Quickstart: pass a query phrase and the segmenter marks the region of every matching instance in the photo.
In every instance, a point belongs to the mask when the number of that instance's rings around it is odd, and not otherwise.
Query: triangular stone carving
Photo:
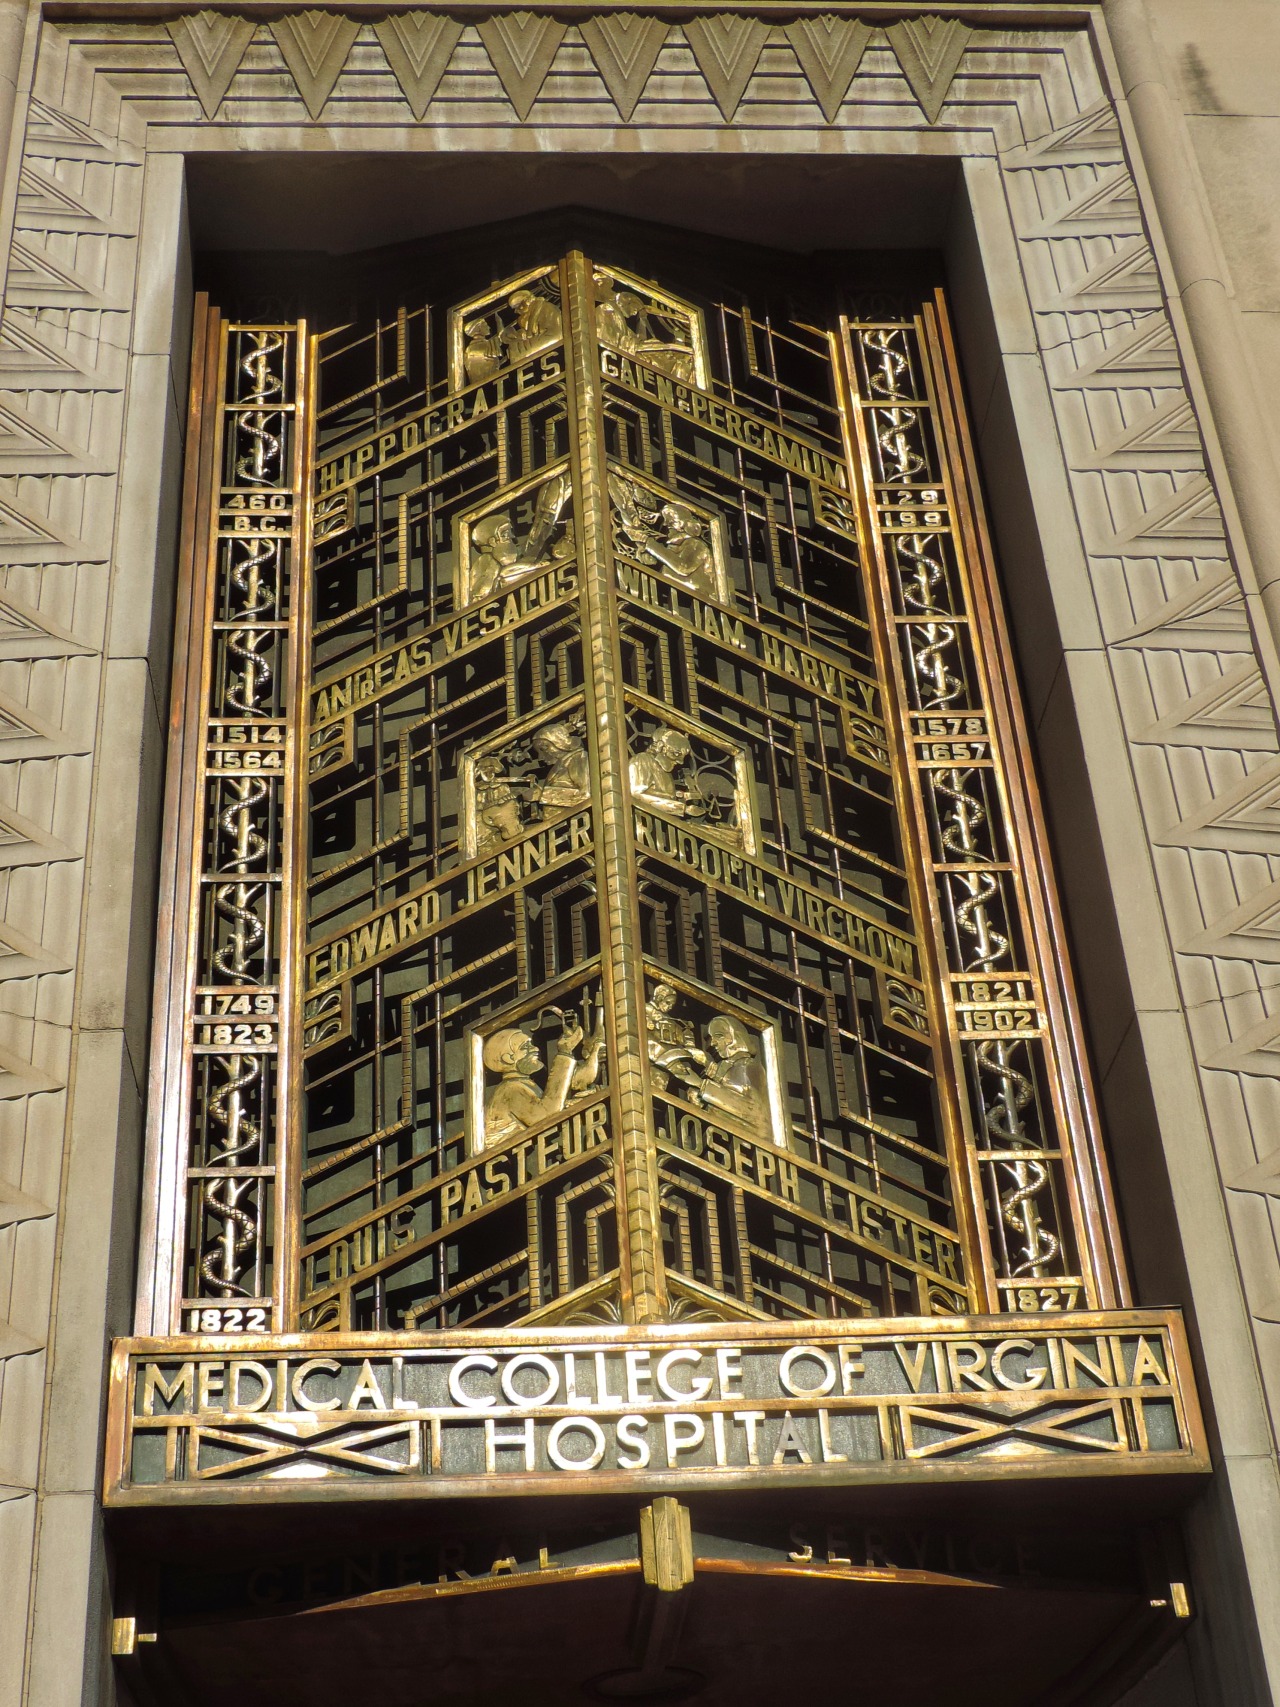
[[[1257,1192],[1280,1197],[1280,1150],[1277,1150],[1227,1182],[1229,1189]],[[1267,1319],[1280,1319],[1280,1314],[1274,1316],[1269,1312],[1265,1312]],[[1264,1314],[1263,1310],[1255,1310],[1254,1314]]]
[[[166,26],[206,117],[212,119],[230,87],[256,29],[255,21],[211,10],[206,10],[167,21]]]
[[[35,322],[11,307],[5,313],[0,329],[0,382],[19,389],[52,390],[122,389],[122,378],[107,380],[104,366],[111,347],[103,345],[98,348],[104,364],[102,369],[77,360],[62,343],[48,337],[48,328],[38,328]]]
[[[1095,164],[1107,154],[1122,155],[1123,142],[1116,114],[1110,103],[1104,103],[1040,138],[1011,150],[1003,157],[1006,168],[1020,169],[1052,165]]]
[[[784,31],[827,122],[834,123],[856,75],[872,31],[872,26],[859,21],[823,14],[796,20],[784,26]]]
[[[269,26],[311,118],[318,119],[344,67],[351,48],[361,28],[360,22],[333,12],[312,9],[278,19]]]
[[[667,37],[667,23],[662,19],[621,12],[583,19],[579,25],[584,42],[623,121],[629,122]]]
[[[32,709],[0,692],[0,761],[57,756],[66,753],[82,753],[91,750],[93,741],[82,732],[78,734],[57,727]],[[73,726],[83,715],[83,707],[73,698],[67,706],[68,722]],[[0,945],[4,936],[0,932]]]
[[[73,635],[9,592],[5,592],[0,598],[0,658],[28,659],[88,654],[91,649],[78,642]]]
[[[930,124],[935,124],[973,31],[960,20],[924,15],[885,26],[885,32],[907,82]]]
[[[1280,1017],[1271,1016],[1263,1019],[1204,1059],[1204,1066],[1213,1069],[1269,1076],[1280,1076]],[[1236,1189],[1270,1190],[1260,1182],[1251,1187],[1242,1186],[1238,1180],[1231,1182]]]
[[[1051,309],[1109,306],[1135,307],[1156,306],[1161,300],[1159,277],[1154,256],[1144,237],[1139,237],[1107,260],[1089,271],[1076,283],[1047,305]]]
[[[1171,324],[1163,313],[1144,314],[1123,337],[1119,338],[1098,356],[1074,371],[1055,376],[1053,383],[1060,389],[1115,388],[1117,383],[1168,383],[1168,375],[1181,375],[1181,364]]]
[[[76,849],[12,809],[0,807],[0,869],[31,864],[47,864],[82,858],[82,851]]]
[[[60,158],[108,157],[116,152],[102,137],[75,117],[52,107],[34,97],[29,104],[25,153],[49,154],[51,143]]]
[[[46,516],[37,516],[14,498],[0,498],[0,549],[10,563],[103,563],[109,556],[108,550],[66,533]]]
[[[1159,846],[1210,847],[1267,853],[1273,849],[1280,829],[1280,759],[1272,759],[1256,768],[1178,823],[1153,838]]]
[[[44,1204],[5,1181],[0,1180],[0,1226],[5,1226],[32,1219],[44,1219],[54,1213],[53,1208]]]
[[[45,1343],[13,1327],[8,1321],[0,1319],[0,1360],[16,1356],[26,1355],[42,1349]]]
[[[1190,954],[1235,958],[1274,960],[1280,943],[1280,880],[1250,896],[1241,904],[1177,945],[1181,951]],[[1280,1196],[1280,1169],[1278,1169],[1276,1191]]]
[[[10,304],[39,307],[57,306],[122,311],[129,307],[126,303],[106,296],[100,283],[89,278],[53,258],[32,236],[13,241],[6,285],[6,301]]]
[[[59,1077],[34,1064],[24,1056],[10,1049],[0,1047],[0,1100],[11,1100],[21,1097],[65,1088],[65,1076]],[[0,1321],[0,1335],[5,1325]],[[0,1342],[0,1356],[5,1355]]]
[[[1185,650],[1239,651],[1248,649],[1249,622],[1240,584],[1229,564],[1201,578],[1182,593],[1167,601],[1110,643],[1121,646],[1160,647]]]
[[[520,120],[525,120],[539,94],[566,33],[567,26],[548,16],[522,11],[490,16],[478,22],[477,28],[495,71]]]
[[[1083,468],[1124,467],[1130,468],[1193,469],[1203,466],[1202,449],[1192,404],[1184,393],[1179,393],[1156,408],[1147,411],[1099,445],[1093,454],[1073,461],[1073,466]]]
[[[769,26],[759,19],[739,14],[718,14],[684,21],[683,30],[697,64],[724,119],[731,121],[753,75],[769,33]]]
[[[93,562],[106,560],[109,553],[104,547],[89,544],[66,533],[47,518],[38,516],[14,500],[0,498],[0,549],[11,563]]]
[[[1131,553],[1141,542],[1149,545],[1154,542],[1167,547],[1177,544],[1189,549],[1203,548],[1210,543],[1222,542],[1221,549],[1225,552],[1224,525],[1216,496],[1206,477],[1202,475],[1193,479],[1158,503],[1127,528],[1119,529],[1103,548],[1110,552]]]
[[[1136,187],[1128,169],[1121,169],[1069,202],[1058,211],[1046,217],[1028,236],[1052,235],[1067,230],[1073,235],[1098,234],[1130,235],[1141,232],[1141,209]]]
[[[1276,721],[1273,706],[1256,662],[1250,659],[1230,667],[1217,681],[1210,684],[1133,738],[1144,744],[1204,746],[1227,743],[1235,750],[1276,750]]]
[[[19,178],[17,204],[17,219],[19,227],[26,230],[64,230],[106,232],[109,227],[87,204],[51,175],[41,170],[32,161],[23,165]]]
[[[0,762],[17,759],[54,756],[67,749],[51,737],[47,725],[38,725],[8,697],[0,695]],[[4,976],[3,953],[3,939],[0,935],[0,977]]]
[[[375,34],[416,120],[422,120],[443,76],[463,31],[464,25],[442,14],[424,10],[399,12],[373,24]]]
[[[0,473],[48,473],[71,474],[108,473],[110,467],[100,459],[88,458],[73,442],[49,428],[37,424],[13,403],[0,403]]]
[[[6,981],[66,972],[71,969],[71,963],[64,958],[51,954],[40,944],[29,939],[7,924],[0,924],[0,980]],[[4,1193],[15,1190],[0,1179],[0,1225],[4,1224]]]

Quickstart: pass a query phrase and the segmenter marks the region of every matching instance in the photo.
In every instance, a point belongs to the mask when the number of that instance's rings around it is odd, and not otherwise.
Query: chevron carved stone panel
[[[526,119],[540,92],[568,28],[547,15],[524,12],[495,14],[483,20],[476,26],[496,72],[519,119]]]
[[[873,33],[871,25],[826,13],[814,17],[797,19],[783,26],[783,32],[791,46],[828,123],[834,123],[849,92]]]
[[[683,29],[694,57],[726,122],[732,121],[761,57],[769,27],[761,20],[740,14],[720,14],[686,20]]]
[[[76,1006],[87,849],[92,835],[97,728],[110,606],[112,563],[143,179],[142,128],[129,106],[53,31],[43,31],[15,200],[12,283],[0,322],[0,1500],[6,1513],[34,1503],[39,1482],[46,1351],[58,1281],[57,1261],[69,1142],[71,1068],[80,1048]],[[10,1543],[20,1531],[6,1528],[5,1563],[11,1589],[0,1612],[0,1654],[23,1653],[32,1554]],[[225,66],[216,46],[205,59],[187,38],[192,73],[181,72],[196,115]],[[243,44],[253,27],[233,19],[226,34]],[[161,24],[156,32],[181,66],[174,40]],[[116,1140],[104,1105],[104,1154]]]
[[[567,101],[588,94],[591,81],[612,101],[623,123],[633,123],[642,101],[666,96],[669,77],[700,76],[722,122],[737,122],[743,106],[776,104],[776,91],[786,83],[826,125],[834,124],[865,78],[874,108],[884,110],[886,95],[907,123],[917,122],[921,107],[933,125],[950,95],[974,33],[967,25],[927,15],[876,28],[874,22],[821,10],[778,23],[746,12],[707,13],[684,19],[624,11],[589,14],[570,26],[545,13],[495,7],[465,23],[433,8],[407,7],[367,22],[338,8],[312,7],[262,23],[233,11],[209,8],[168,20],[105,24],[90,48],[100,62],[122,52],[135,76],[140,62],[130,52],[143,44],[158,51],[145,61],[146,73],[164,77],[167,109],[183,83],[196,110],[195,121],[246,122],[252,109],[269,105],[276,123],[283,114],[279,76],[287,79],[308,123],[320,120],[344,73],[343,111],[372,119],[392,98],[402,99],[416,122],[483,104],[486,70],[493,75],[522,123],[537,100]],[[562,45],[573,53],[559,65],[556,95],[548,96],[547,79]],[[153,96],[131,83],[131,92],[142,111]]]
[[[286,16],[272,23],[270,28],[312,119],[319,117],[344,67],[360,27],[358,22],[332,11],[315,9]]]
[[[234,15],[208,10],[183,16],[167,22],[166,26],[206,117],[213,119],[239,69],[256,27],[251,21]]]
[[[959,20],[926,15],[916,18],[908,18],[887,26],[885,32],[909,85],[930,124],[937,121],[972,33],[971,29]]]
[[[621,12],[583,19],[579,26],[584,41],[624,123],[631,119],[667,38],[668,26],[659,18]]]
[[[416,120],[424,117],[462,35],[463,25],[442,14],[423,11],[406,11],[374,23],[373,29]]]
[[[1077,507],[1111,655],[1115,690],[1134,750],[1133,774],[1160,875],[1163,907],[1199,1062],[1209,1128],[1218,1147],[1252,1312],[1262,1322],[1280,1319],[1274,1241],[1259,1250],[1259,1221],[1238,1207],[1246,1197],[1280,1197],[1280,1176],[1271,1123],[1256,1118],[1280,1086],[1280,901],[1280,761],[1273,685],[1264,680],[1240,583],[1229,559],[1222,512],[1210,481],[1158,270],[1113,111],[1101,101],[1052,131],[1004,152],[1003,161],[1030,296],[1065,444],[1069,445]]]

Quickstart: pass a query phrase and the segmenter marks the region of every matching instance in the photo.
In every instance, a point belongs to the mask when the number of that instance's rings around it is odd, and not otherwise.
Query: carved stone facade
[[[1233,377],[1186,290],[1190,211],[1152,193],[1151,124],[1121,101],[1106,10],[1002,27],[995,8],[947,8],[945,17],[864,6],[854,13],[649,15],[496,10],[480,18],[406,9],[378,19],[314,9],[270,17],[235,10],[32,20],[22,63],[3,228],[12,227],[0,355],[0,832],[0,1698],[48,1706],[110,1697],[102,1629],[103,1569],[96,1504],[104,1336],[126,1331],[146,1079],[147,1015],[188,307],[181,267],[183,154],[226,151],[685,153],[851,161],[885,155],[952,157],[962,164],[950,235],[965,355],[1015,614],[1052,815],[1059,824],[1096,1055],[1140,1276],[1147,1256],[1140,1177],[1159,1152],[1124,1155],[1128,1121],[1152,1105],[1184,1252],[1186,1299],[1195,1323],[1223,1467],[1220,1494],[1192,1520],[1204,1605],[1195,1701],[1263,1702],[1280,1677],[1274,1578],[1278,1499],[1271,1420],[1280,1415],[1280,747],[1273,699],[1278,673],[1251,472],[1218,399]],[[1116,916],[1123,971],[1111,979],[1072,878],[1076,815],[1090,815]],[[1233,1525],[1253,1588],[1252,1609],[1223,1562]],[[1179,1275],[1150,1254],[1149,1288]],[[1135,53],[1129,7],[1116,45]]]

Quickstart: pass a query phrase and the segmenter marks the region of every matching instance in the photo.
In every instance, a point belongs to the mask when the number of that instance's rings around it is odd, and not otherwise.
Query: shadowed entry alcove
[[[153,1159],[175,1222],[147,1255],[154,1337],[123,1346],[109,1493],[128,1534],[154,1499],[205,1527],[204,1559],[134,1583],[158,1639],[136,1670],[213,1682],[224,1652],[315,1642],[315,1700],[370,1679],[393,1701],[406,1648],[457,1653],[428,1700],[562,1687],[547,1621],[590,1622],[571,1687],[614,1697],[770,1701],[798,1669],[833,1688],[848,1664],[836,1609],[875,1632],[862,1669],[886,1687],[909,1625],[968,1627],[981,1648],[1015,1626],[1031,1667],[971,1697],[1047,1706],[1118,1688],[1176,1633],[1185,1579],[1162,1517],[1205,1460],[1177,1316],[1132,1307],[981,516],[948,317],[928,253],[779,253],[570,209],[386,250],[326,256],[205,251],[188,498],[192,555],[178,684],[208,757],[171,764],[173,927],[160,948],[180,1143],[158,1123]],[[467,1527],[460,1562],[424,1517],[416,1562],[324,1557],[375,1488],[395,1502],[519,1492],[545,1527],[533,1548]],[[818,1528],[714,1494],[706,1527],[676,1493],[787,1487],[826,1498]],[[929,1519],[888,1539],[847,1483],[913,1489]],[[250,1575],[222,1549],[222,1506],[272,1540]],[[589,1534],[565,1532],[567,1476],[610,1503]],[[1101,1481],[1124,1473],[1125,1526],[1099,1535]],[[1045,1521],[1070,1485],[1088,1526]],[[951,1487],[964,1488],[959,1531],[935,1527]],[[279,1542],[313,1539],[301,1582]],[[481,1634],[501,1605],[510,1647]]]
[[[294,303],[323,285],[331,314],[344,289],[348,310],[380,271],[427,262],[429,243],[413,257],[412,240],[505,219],[520,233],[527,217],[575,207],[580,230],[599,229],[620,217],[649,223],[644,239],[675,257],[697,257],[713,291],[719,241],[794,252],[806,274],[824,252],[855,252],[861,273],[887,287],[946,285],[992,530],[1002,559],[1002,590],[1015,640],[1016,666],[1040,758],[1040,777],[1088,1030],[1100,1060],[1109,1061],[1132,1019],[1133,998],[1110,895],[1107,865],[1088,800],[1089,786],[1074,709],[1061,690],[1064,651],[1041,543],[1026,458],[1060,456],[1060,446],[1019,443],[1007,381],[998,351],[1009,342],[1010,301],[1004,293],[989,232],[978,238],[977,181],[941,138],[925,135],[914,154],[797,157],[783,153],[584,156],[539,152],[439,155],[194,153],[187,158],[188,205],[197,279],[219,299],[268,301],[277,284]],[[1149,1088],[1138,1074],[1100,1085],[1109,1124],[1126,1132],[1126,1142],[1111,1158],[1123,1209],[1129,1196],[1138,1207],[1125,1226],[1139,1294],[1152,1300],[1183,1299],[1186,1280]],[[365,265],[357,253],[363,246],[387,247],[380,263]]]

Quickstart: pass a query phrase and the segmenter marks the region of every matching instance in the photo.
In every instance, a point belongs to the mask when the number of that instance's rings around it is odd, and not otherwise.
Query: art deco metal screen
[[[888,1317],[1092,1311],[1126,1303],[1043,841],[940,299],[882,318],[793,318],[738,292],[704,300],[574,250],[481,291],[309,336],[306,325],[202,322],[188,505],[189,599],[182,641],[159,1013],[144,1332],[211,1334]]]

